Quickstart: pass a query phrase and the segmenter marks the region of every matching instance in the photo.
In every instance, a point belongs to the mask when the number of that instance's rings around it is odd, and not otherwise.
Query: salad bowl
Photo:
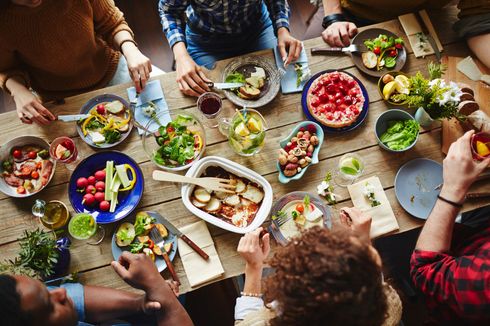
[[[415,120],[409,113],[403,110],[397,109],[391,109],[386,111],[379,115],[376,121],[375,126],[375,133],[379,146],[388,151],[396,153],[403,152],[408,150],[415,146],[419,136],[419,130],[417,129],[415,138],[412,142],[402,149],[393,149],[388,146],[381,140],[383,135],[387,131],[390,126],[390,123],[394,121],[400,121]],[[399,131],[398,142],[403,142],[406,137],[401,134],[405,132],[405,130]]]

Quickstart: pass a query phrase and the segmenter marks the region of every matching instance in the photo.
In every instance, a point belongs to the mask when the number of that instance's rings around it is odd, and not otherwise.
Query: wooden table
[[[207,130],[207,144],[206,155],[220,155],[253,169],[265,177],[272,185],[275,199],[296,189],[316,193],[316,187],[322,180],[327,171],[334,169],[340,156],[347,152],[356,152],[366,161],[364,178],[371,175],[379,176],[397,217],[401,233],[419,226],[424,222],[408,215],[399,205],[395,197],[393,186],[395,175],[401,165],[417,157],[427,157],[440,162],[443,158],[440,143],[441,133],[440,128],[423,131],[415,148],[405,153],[395,154],[384,151],[377,145],[374,132],[374,123],[378,115],[387,109],[387,105],[381,99],[376,87],[377,80],[363,75],[355,68],[348,56],[308,57],[312,74],[327,69],[343,69],[357,76],[368,89],[370,102],[368,117],[361,127],[351,132],[340,135],[327,135],[319,155],[320,163],[311,167],[300,182],[292,182],[286,185],[280,184],[277,179],[276,160],[278,141],[288,134],[297,122],[304,120],[300,100],[301,94],[285,95],[279,94],[273,102],[260,109],[270,125],[264,149],[255,157],[241,157],[229,149],[226,139],[215,129]],[[40,224],[31,214],[30,209],[36,197],[46,200],[58,199],[69,204],[67,195],[69,172],[60,163],[49,186],[38,194],[26,199],[16,199],[0,194],[0,209],[2,216],[0,227],[0,259],[11,258],[19,252],[17,240],[21,235],[23,230],[36,228]],[[127,141],[115,148],[133,157],[140,165],[145,177],[145,192],[138,209],[161,211],[178,227],[194,222],[199,219],[187,211],[180,198],[180,185],[152,181],[151,173],[155,167],[143,150],[139,136],[134,130]],[[109,226],[106,238],[100,246],[92,246],[75,241],[71,248],[72,258],[70,272],[79,271],[82,283],[130,289],[115,273],[109,264],[112,260],[111,237],[114,226]],[[0,115],[1,136],[0,144],[20,135],[37,135],[49,141],[60,135],[78,137],[74,124],[54,123],[46,128],[22,125],[13,111]],[[228,232],[208,224],[225,271],[223,279],[241,274],[244,270],[244,261],[235,253],[240,235]],[[175,81],[175,72],[159,76],[170,109],[182,109],[194,111],[196,99],[182,96]],[[75,114],[86,101],[99,94],[110,93],[127,98],[126,89],[129,85],[119,85],[66,99],[66,103],[52,108],[57,114]],[[439,28],[441,40],[445,46],[445,51],[454,55],[467,55],[467,50],[463,43],[457,41],[449,28]],[[426,65],[430,58],[416,60],[408,46],[408,59],[404,71],[413,75],[417,70],[426,71]],[[177,256],[174,263],[182,283],[181,292],[191,291],[180,260]],[[395,20],[377,25],[403,36],[400,24]],[[346,199],[334,207],[352,206],[346,188],[337,187],[338,192]],[[209,76],[218,81],[222,70],[229,60],[219,62]],[[324,44],[320,38],[303,42],[307,49]],[[231,114],[235,106],[227,100],[223,100],[225,114]],[[464,206],[468,209],[488,203],[481,199]],[[436,26],[449,26],[445,18],[435,21]],[[273,58],[271,49],[256,54]],[[94,150],[85,145],[82,149],[87,157]]]

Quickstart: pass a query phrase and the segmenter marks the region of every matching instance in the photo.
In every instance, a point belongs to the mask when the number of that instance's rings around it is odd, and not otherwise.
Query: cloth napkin
[[[297,84],[297,76],[296,72],[294,68],[294,63],[298,63],[302,65],[304,72],[307,72],[306,76],[310,76],[308,64],[308,60],[304,46],[303,47],[299,57],[297,61],[289,64],[287,68],[284,68],[284,64],[279,51],[278,47],[274,47],[274,53],[276,64],[279,70],[285,72],[281,79],[281,92],[284,94],[293,93],[302,91],[303,88],[309,77],[305,77],[305,81],[304,79],[298,87]]]
[[[429,45],[421,49],[419,45],[419,39],[417,34],[422,32],[422,28],[414,13],[410,13],[398,17],[401,24],[410,43],[415,56],[418,58],[433,54],[434,52],[430,45],[429,41],[425,42]],[[422,9],[419,13],[425,23],[430,34],[434,40],[440,52],[444,51],[441,43],[426,11]]]
[[[149,117],[143,114],[142,108],[148,105],[149,102],[153,102],[157,106],[156,113],[162,126],[171,121],[168,105],[167,105],[161,85],[160,80],[155,80],[148,83],[145,88],[140,94],[138,98],[135,110],[135,120],[143,126],[146,126],[150,121],[154,122],[148,127],[152,133],[158,129],[159,125],[156,121],[154,121]],[[134,86],[127,89],[127,94],[131,102],[136,96],[136,90]],[[143,134],[144,130],[138,128],[138,134]]]
[[[372,217],[372,222],[370,234],[370,238],[375,238],[399,229],[399,226],[393,211],[379,179],[377,176],[374,176],[348,186],[348,190],[350,194],[354,207],[355,207],[368,214]],[[375,198],[382,204],[371,208],[371,203],[363,192],[367,182],[374,188]]]
[[[205,252],[209,255],[209,260],[206,261],[181,239],[178,239],[178,249],[182,262],[185,271],[191,287],[197,286],[224,275],[224,271],[213,241],[205,222],[204,221],[201,221],[185,226],[179,229]]]

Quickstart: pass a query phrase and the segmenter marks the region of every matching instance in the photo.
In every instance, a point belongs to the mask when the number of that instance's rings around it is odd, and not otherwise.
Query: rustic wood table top
[[[441,128],[421,131],[418,143],[412,150],[398,154],[388,153],[379,147],[375,138],[374,125],[376,118],[389,107],[381,98],[377,89],[377,79],[363,75],[353,64],[350,56],[310,56],[309,48],[325,45],[320,37],[303,42],[309,56],[309,64],[312,74],[328,69],[342,69],[358,77],[367,88],[370,100],[368,117],[360,127],[351,132],[335,135],[326,134],[319,156],[319,164],[311,166],[300,182],[278,183],[276,165],[278,142],[288,134],[296,123],[305,119],[301,106],[301,94],[278,95],[270,104],[259,109],[269,124],[265,146],[260,153],[252,157],[242,157],[231,151],[226,139],[215,129],[206,129],[207,142],[206,155],[222,156],[244,165],[260,173],[272,184],[275,200],[288,192],[299,190],[316,193],[316,187],[322,180],[326,172],[334,169],[340,156],[347,152],[357,152],[365,161],[364,178],[376,174],[380,179],[392,206],[402,232],[421,226],[424,222],[412,217],[399,205],[394,192],[395,174],[404,163],[418,157],[426,157],[442,163],[441,140]],[[31,207],[35,199],[58,200],[68,203],[68,184],[70,172],[60,163],[49,186],[34,196],[24,199],[16,199],[0,194],[0,210],[2,218],[0,225],[0,261],[13,257],[19,252],[17,240],[25,229],[34,229],[41,224],[31,215]],[[151,210],[163,212],[178,228],[199,220],[184,207],[180,196],[180,185],[154,181],[150,175],[156,167],[144,152],[138,132],[133,131],[126,141],[114,148],[129,155],[137,161],[143,171],[145,179],[145,191],[138,210]],[[92,246],[80,241],[74,241],[71,248],[70,272],[79,271],[81,283],[125,289],[132,289],[115,274],[110,264],[113,259],[111,248],[111,237],[115,226],[108,225],[106,239],[98,246]],[[18,119],[15,112],[0,114],[0,144],[21,135],[34,135],[50,141],[62,135],[78,138],[75,124],[57,122],[45,128],[23,125]],[[244,273],[244,263],[235,250],[241,235],[228,232],[208,224],[225,271],[221,279],[229,278]],[[170,108],[196,111],[196,99],[181,94],[175,81],[175,71],[158,77],[163,88],[166,100]],[[127,84],[102,89],[66,99],[64,104],[50,107],[57,114],[77,114],[84,103],[96,95],[110,93],[127,98],[126,89],[131,85]],[[457,40],[448,26],[448,17],[433,20],[447,54],[463,56],[469,53],[463,42]],[[413,74],[418,71],[426,71],[426,65],[434,56],[416,60],[410,47],[406,41],[408,54],[404,73]],[[181,293],[191,290],[178,254],[173,262],[182,283]],[[376,25],[389,30],[398,35],[405,36],[397,19]],[[223,69],[230,60],[220,61],[207,75],[218,82]],[[346,188],[336,187],[343,200],[333,209],[352,205]],[[481,199],[465,204],[465,210],[488,204],[488,200]],[[235,108],[226,98],[223,102],[225,114],[230,115]],[[82,149],[85,157],[93,153],[93,149],[84,144]],[[256,53],[273,59],[272,49]],[[334,228],[338,216],[334,214]],[[165,278],[170,276],[164,272]]]

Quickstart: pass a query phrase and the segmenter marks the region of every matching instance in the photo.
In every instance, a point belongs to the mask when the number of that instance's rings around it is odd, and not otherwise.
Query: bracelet
[[[462,208],[463,206],[463,204],[457,203],[453,201],[447,199],[439,195],[438,194],[437,198],[453,206],[458,208]]]
[[[124,40],[119,44],[120,52],[123,53],[122,47],[124,43],[129,42],[133,43],[137,48],[138,46],[138,45],[135,40],[131,39],[126,39]]]
[[[241,296],[254,297],[262,298],[263,296],[263,294],[252,293],[240,292]]]
[[[336,13],[338,14],[331,14],[324,17],[322,23],[322,27],[325,29],[332,24],[336,22],[345,21],[346,21],[346,19],[344,15],[340,13]]]

